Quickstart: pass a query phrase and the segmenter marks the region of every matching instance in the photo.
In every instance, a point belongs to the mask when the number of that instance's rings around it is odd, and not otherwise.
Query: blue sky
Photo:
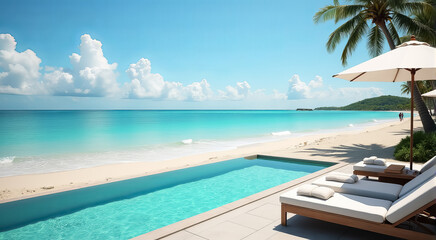
[[[338,26],[331,22],[314,24],[312,18],[315,12],[330,2],[318,0],[302,1],[216,0],[92,1],[45,1],[1,0],[0,8],[0,109],[260,109],[293,109],[301,107],[342,106],[365,98],[383,95],[400,95],[400,83],[350,83],[330,76],[345,69],[339,61],[344,42],[331,54],[324,48],[329,35]],[[352,56],[347,68],[370,59],[366,49],[366,42],[362,41]]]

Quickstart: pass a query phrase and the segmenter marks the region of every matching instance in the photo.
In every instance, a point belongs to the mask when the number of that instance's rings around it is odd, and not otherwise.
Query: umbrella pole
[[[416,69],[411,69],[411,86],[410,84],[411,92],[411,116],[410,135],[410,170],[414,170],[412,169],[413,165],[413,120],[414,102],[414,94],[415,84],[414,80],[416,71]]]

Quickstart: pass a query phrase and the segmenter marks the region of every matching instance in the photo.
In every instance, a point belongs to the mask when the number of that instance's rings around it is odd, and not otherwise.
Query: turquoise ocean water
[[[256,110],[250,111],[222,110],[109,110],[107,111],[0,111],[0,176],[5,176],[66,170],[115,163],[145,161],[157,161],[204,152],[230,149],[243,145],[280,139],[327,131],[349,130],[386,121],[397,121],[399,113],[391,112],[336,111],[315,111],[307,112],[280,110]]]

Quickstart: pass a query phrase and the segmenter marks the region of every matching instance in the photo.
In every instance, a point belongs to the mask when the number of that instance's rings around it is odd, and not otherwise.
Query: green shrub
[[[413,162],[425,162],[431,158],[436,155],[436,132],[429,133],[425,133],[421,131],[414,133],[413,138]],[[410,136],[402,139],[399,144],[395,147],[394,154],[394,159],[401,161],[409,161],[410,157]]]

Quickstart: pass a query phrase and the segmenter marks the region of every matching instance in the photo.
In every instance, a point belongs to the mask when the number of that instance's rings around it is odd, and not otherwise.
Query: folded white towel
[[[368,158],[364,158],[363,160],[364,164],[371,165],[380,165],[382,166],[386,165],[386,160],[381,158],[378,158],[374,156]]]
[[[336,172],[334,172],[327,175],[326,175],[325,179],[328,181],[333,181],[347,183],[354,183],[358,181],[358,177],[356,175],[352,174],[348,174]]]
[[[385,166],[386,164],[386,160],[381,158],[376,158],[378,159],[374,160],[374,165],[380,165]]]
[[[297,195],[299,195],[313,197],[326,200],[333,196],[334,194],[334,190],[330,188],[326,187],[321,187],[314,185],[302,185],[297,191]]]

